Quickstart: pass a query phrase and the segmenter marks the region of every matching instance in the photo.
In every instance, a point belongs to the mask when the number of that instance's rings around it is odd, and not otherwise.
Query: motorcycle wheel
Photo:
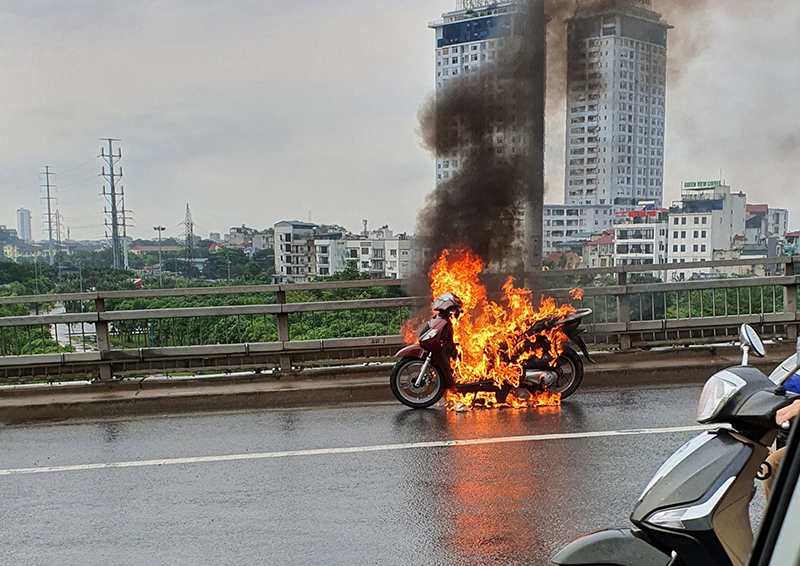
[[[421,387],[415,387],[414,382],[418,377],[423,365],[424,361],[417,358],[403,358],[394,366],[390,379],[390,386],[393,393],[400,402],[409,407],[416,409],[427,408],[437,403],[445,393],[445,387],[442,379],[438,371],[433,365],[429,365]]]
[[[579,387],[582,381],[584,374],[584,367],[580,355],[570,348],[565,346],[564,351],[557,360],[554,368],[558,374],[556,381],[547,389],[551,393],[560,393],[563,400],[572,395]],[[537,369],[535,364],[531,363],[531,369]]]

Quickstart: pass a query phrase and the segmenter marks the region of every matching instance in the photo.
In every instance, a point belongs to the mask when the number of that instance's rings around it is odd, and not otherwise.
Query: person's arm
[[[790,405],[783,408],[778,411],[776,415],[776,422],[779,426],[783,424],[788,421],[792,420],[800,414],[800,400],[796,400]]]

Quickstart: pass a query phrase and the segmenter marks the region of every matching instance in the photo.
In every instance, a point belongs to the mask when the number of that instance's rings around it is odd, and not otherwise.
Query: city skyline
[[[157,8],[137,2],[100,13],[88,4],[68,8],[54,2],[43,8],[0,4],[7,54],[2,68],[11,79],[0,119],[11,133],[0,146],[0,224],[15,225],[15,212],[20,206],[32,210],[34,239],[41,240],[38,173],[49,164],[58,175],[56,197],[73,238],[103,237],[103,202],[100,178],[99,137],[122,137],[128,206],[134,213],[133,237],[150,238],[153,224],[167,225],[177,236],[186,201],[203,231],[224,231],[235,225],[269,226],[282,219],[292,219],[335,222],[357,229],[362,218],[413,233],[416,214],[434,185],[430,175],[433,159],[420,147],[415,116],[420,104],[436,88],[429,71],[435,63],[428,21],[454,8],[454,1],[412,2],[402,9],[356,1],[340,3],[335,9],[314,4],[258,8],[248,1],[235,2],[223,10],[209,3],[193,4],[178,2]],[[664,16],[676,29],[670,33],[666,126],[665,205],[678,198],[681,181],[721,177],[755,201],[790,209],[795,229],[800,206],[786,197],[794,188],[791,170],[800,142],[781,109],[793,107],[800,91],[797,75],[784,70],[796,66],[798,53],[790,49],[790,22],[800,9],[788,1],[769,0],[767,9],[754,15],[745,1],[707,1],[685,18],[672,7]],[[561,202],[564,183],[564,104],[558,113],[548,115],[547,202]],[[316,36],[312,46],[292,40],[297,27]],[[46,32],[33,48],[28,38],[34,26]],[[119,24],[115,34],[90,31]],[[329,45],[329,57],[319,57],[319,45]],[[116,62],[110,77],[105,70],[112,58]],[[383,44],[380,50],[364,49],[364,45]],[[550,110],[556,98],[548,91]]]

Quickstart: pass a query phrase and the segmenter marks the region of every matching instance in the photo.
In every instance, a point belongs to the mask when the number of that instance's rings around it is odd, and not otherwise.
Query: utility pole
[[[125,225],[124,197],[117,187],[117,183],[123,176],[122,168],[115,170],[116,164],[122,159],[121,149],[116,149],[118,154],[114,155],[113,144],[122,140],[110,138],[100,139],[108,143],[108,154],[102,146],[100,157],[104,159],[110,168],[107,174],[104,166],[102,170],[102,176],[108,181],[109,185],[103,187],[103,194],[106,198],[110,208],[103,211],[110,217],[105,226],[111,227],[112,260],[113,268],[117,269],[121,268],[121,239],[126,232]]]
[[[55,175],[50,172],[50,166],[45,166],[45,171],[41,174],[45,176],[45,184],[40,186],[46,190],[46,196],[41,199],[46,202],[46,209],[47,207],[46,217],[48,241],[48,248],[49,264],[54,265],[53,246],[53,222],[52,203],[55,199],[51,194],[51,190],[55,188],[50,181],[50,177]]]
[[[61,278],[62,258],[61,249],[62,245],[61,236],[61,221],[62,217],[59,211],[56,210],[56,254],[58,261],[59,281]]]
[[[227,259],[227,269],[228,273],[227,282],[229,286],[231,282],[231,261],[229,256]]]
[[[546,39],[546,18],[544,0],[528,0],[528,16],[527,29],[522,38],[532,44],[527,47],[531,50],[530,68],[528,70],[533,78],[529,100],[524,101],[527,105],[530,118],[525,173],[525,220],[524,231],[527,241],[527,252],[525,258],[525,267],[527,272],[535,272],[541,269],[543,257],[543,209],[545,190],[544,172],[545,134],[544,118],[545,114]]]
[[[158,232],[158,245],[159,249],[158,253],[159,265],[159,288],[163,287],[163,274],[162,251],[162,232],[167,228],[160,225],[153,228]]]

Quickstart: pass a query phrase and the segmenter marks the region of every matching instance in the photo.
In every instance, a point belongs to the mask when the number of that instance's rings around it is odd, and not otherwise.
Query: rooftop
[[[296,220],[285,220],[276,223],[275,226],[290,226],[297,229],[314,229],[319,227],[318,225],[313,223],[307,222],[303,222]]]

